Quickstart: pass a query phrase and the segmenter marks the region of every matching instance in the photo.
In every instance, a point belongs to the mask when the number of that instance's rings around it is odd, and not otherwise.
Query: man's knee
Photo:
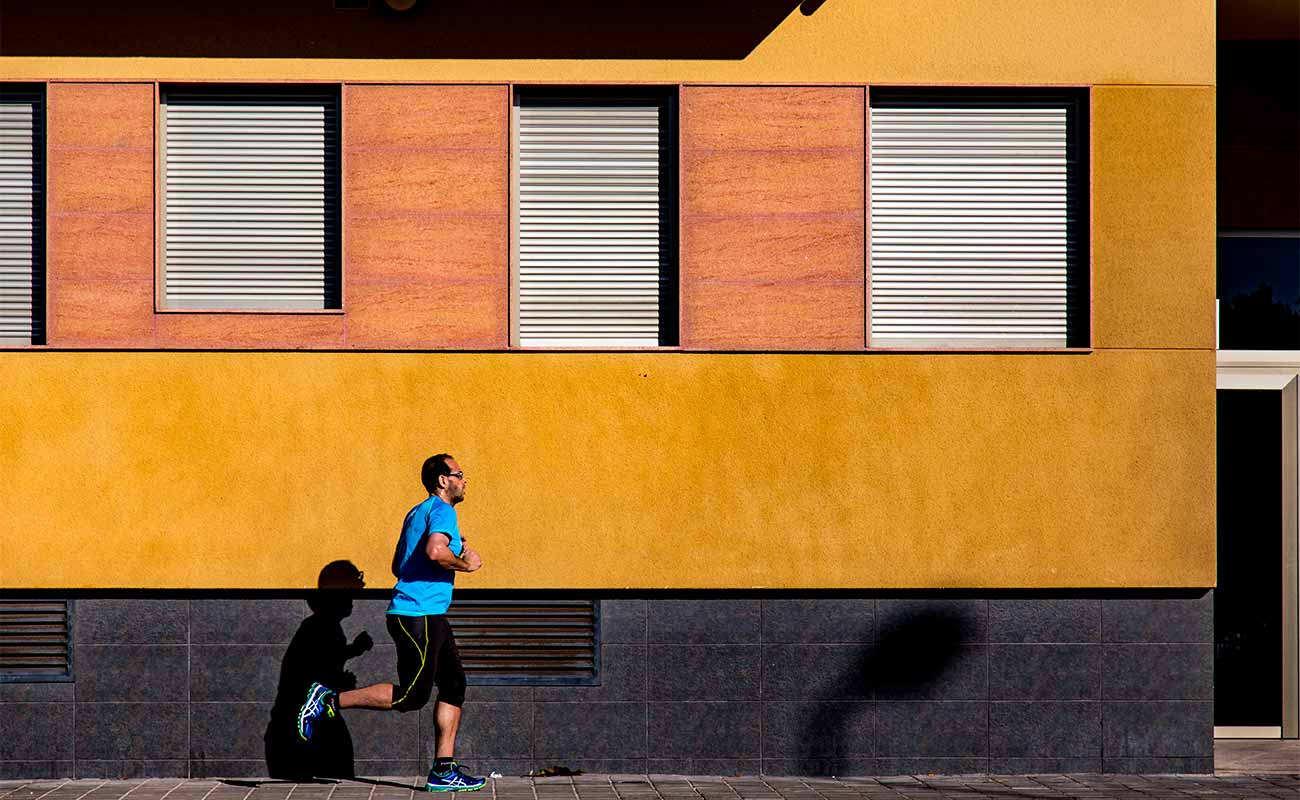
[[[448,678],[438,685],[438,702],[445,703],[459,708],[463,706],[465,700],[466,686],[466,679],[462,673]]]
[[[431,693],[431,687],[417,685],[411,687],[395,699],[392,705],[393,709],[402,713],[420,710],[428,704]]]

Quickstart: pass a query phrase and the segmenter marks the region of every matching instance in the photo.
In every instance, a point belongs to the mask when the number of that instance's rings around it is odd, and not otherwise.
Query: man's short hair
[[[336,560],[324,566],[318,576],[318,589],[324,590],[339,589],[364,589],[364,577],[362,571],[357,568],[353,562],[346,560]]]
[[[447,462],[453,458],[450,454],[441,453],[430,457],[423,464],[421,477],[423,485],[430,494],[435,493],[438,488],[438,477],[451,475],[451,471]]]

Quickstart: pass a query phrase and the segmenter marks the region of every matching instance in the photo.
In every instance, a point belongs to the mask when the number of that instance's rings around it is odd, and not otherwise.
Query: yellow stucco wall
[[[799,82],[1091,85],[1094,352],[1044,355],[569,353],[222,353],[0,352],[0,587],[286,588],[311,586],[326,561],[350,557],[382,588],[401,515],[421,497],[418,464],[439,448],[457,454],[471,479],[461,524],[489,564],[462,587],[572,587],[1165,587],[1213,585],[1215,508],[1213,300],[1214,192],[1214,3],[1188,0],[829,0],[810,17],[795,12],[744,59],[732,61],[490,61],[0,58],[0,79]]]
[[[1199,348],[1212,350],[1215,346],[1214,311],[1215,283],[1215,110],[1213,87],[1096,87],[1092,94],[1092,225],[1094,346],[1101,347],[1160,348]]]
[[[1214,353],[1133,350],[1076,355],[846,355],[623,353],[0,353],[0,446],[0,587],[307,587],[333,558],[353,559],[378,587],[386,585],[391,548],[405,510],[423,498],[417,474],[423,457],[444,448],[458,457],[470,480],[461,526],[489,564],[463,587],[970,587],[1205,586],[1214,583]]]
[[[237,80],[507,81],[832,82],[995,84],[1002,83],[1213,84],[1215,3],[1209,0],[828,0],[809,16],[796,9],[742,60],[612,60],[342,59],[26,58],[0,58],[0,79],[136,79],[174,81],[202,79]],[[688,13],[681,24],[691,25]]]

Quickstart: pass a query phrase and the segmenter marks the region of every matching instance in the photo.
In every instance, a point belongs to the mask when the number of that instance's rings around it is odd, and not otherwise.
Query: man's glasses
[[[458,471],[454,472],[450,472],[448,477],[453,477],[459,479],[464,480],[464,475],[463,471]]]

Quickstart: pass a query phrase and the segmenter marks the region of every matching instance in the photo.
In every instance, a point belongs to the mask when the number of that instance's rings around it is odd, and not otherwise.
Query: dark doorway
[[[1218,583],[1214,603],[1215,658],[1214,719],[1215,726],[1282,726],[1282,703],[1282,392],[1263,390],[1221,390],[1217,392],[1218,448],[1217,487],[1218,491],[1217,546]]]

